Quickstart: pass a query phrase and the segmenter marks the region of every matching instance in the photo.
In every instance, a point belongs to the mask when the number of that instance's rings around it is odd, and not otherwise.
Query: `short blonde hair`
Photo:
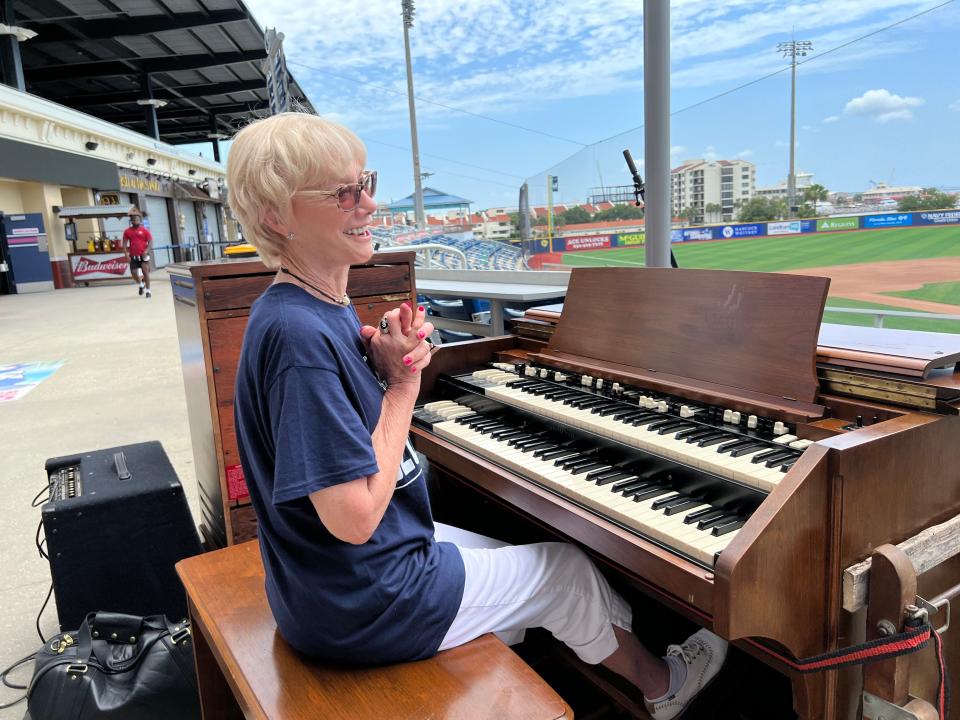
[[[230,208],[242,226],[245,238],[256,247],[265,265],[271,268],[278,268],[283,247],[287,239],[267,226],[264,221],[271,209],[281,222],[289,222],[292,194],[303,188],[324,188],[349,171],[357,163],[362,169],[366,160],[366,150],[359,138],[347,128],[319,116],[294,112],[286,112],[253,122],[235,135],[227,160],[227,178]]]

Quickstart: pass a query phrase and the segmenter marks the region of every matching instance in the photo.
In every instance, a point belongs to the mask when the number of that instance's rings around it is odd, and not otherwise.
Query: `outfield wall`
[[[694,242],[741,238],[775,236],[915,226],[960,225],[960,209],[922,212],[890,213],[755,223],[743,223],[674,229],[671,233],[671,243]],[[640,246],[644,245],[644,231],[627,233],[603,233],[574,237],[554,237],[552,242],[546,238],[539,238],[535,243],[535,253],[560,253]]]

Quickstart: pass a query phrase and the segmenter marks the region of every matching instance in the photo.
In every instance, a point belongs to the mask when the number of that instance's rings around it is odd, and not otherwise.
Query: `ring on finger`
[[[384,315],[379,322],[379,327],[381,334],[389,334],[389,326],[388,321],[386,315]]]

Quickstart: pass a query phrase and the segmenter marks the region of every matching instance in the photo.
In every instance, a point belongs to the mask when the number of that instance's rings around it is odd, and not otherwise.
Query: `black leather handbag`
[[[145,617],[100,612],[88,614],[78,631],[58,634],[37,652],[33,676],[27,692],[28,711],[31,720],[86,720],[90,719],[137,720],[200,720],[200,709],[189,622],[172,623],[161,615]]]

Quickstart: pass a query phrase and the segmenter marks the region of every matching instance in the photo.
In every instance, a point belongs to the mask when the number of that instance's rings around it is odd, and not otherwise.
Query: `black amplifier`
[[[87,613],[100,610],[139,615],[166,614],[172,621],[186,617],[185,593],[173,567],[178,560],[201,553],[200,541],[181,484],[160,442],[153,441],[49,459],[45,466],[50,485],[49,499],[42,507],[42,516],[61,631],[77,629]]]

